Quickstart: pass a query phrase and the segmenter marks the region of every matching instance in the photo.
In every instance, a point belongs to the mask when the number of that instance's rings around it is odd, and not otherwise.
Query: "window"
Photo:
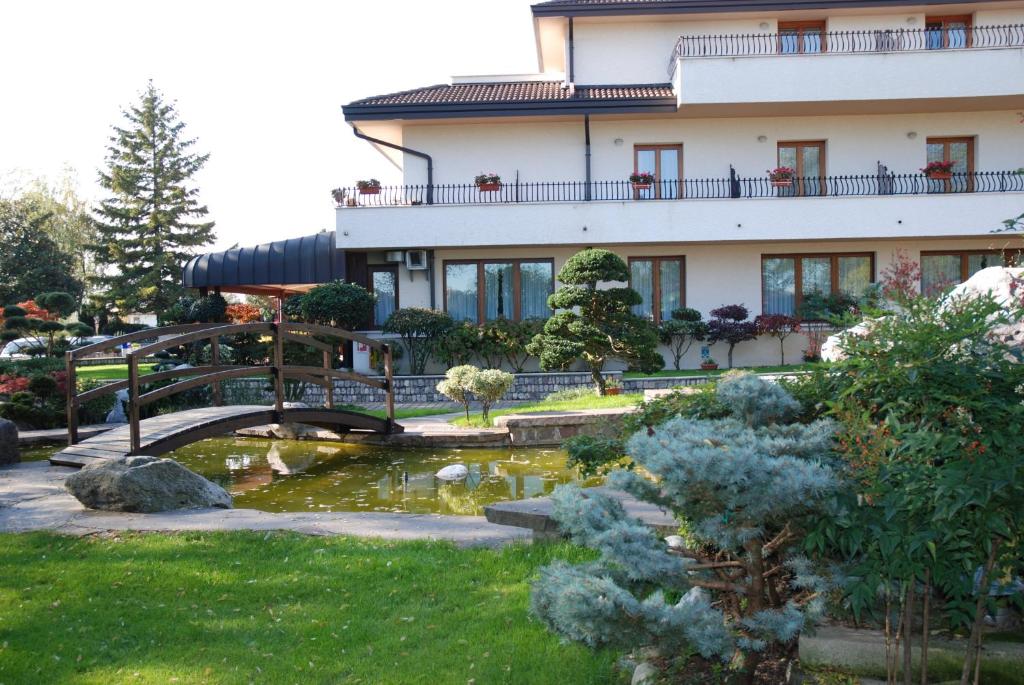
[[[762,309],[764,314],[783,314],[795,317],[799,312],[805,296],[815,293],[827,296],[833,293],[843,293],[858,298],[874,280],[874,253],[851,253],[844,254],[788,255],[762,255]]]
[[[926,47],[931,50],[965,48],[970,46],[972,42],[972,17],[968,15],[959,15],[955,16],[949,16],[927,17],[925,22],[926,30]]]
[[[825,31],[826,26],[825,21],[802,21],[798,22],[778,22],[778,53],[783,54],[794,54],[817,53],[825,52],[827,48],[826,44]]]
[[[963,282],[979,271],[990,266],[1001,266],[1007,263],[1001,251],[961,251],[957,252],[921,252],[921,293],[928,295],[935,294],[950,286]]]
[[[445,261],[444,268],[445,309],[454,319],[478,323],[499,319],[520,320],[528,318],[548,318],[551,312],[547,305],[547,299],[554,289],[554,260],[515,259],[497,260],[481,261]]]
[[[685,257],[637,257],[629,259],[630,277],[630,286],[642,296],[642,303],[633,307],[633,312],[637,315],[649,318],[656,324],[671,318],[671,311],[685,305]]]
[[[811,195],[825,195],[824,173],[825,167],[825,141],[802,141],[800,142],[778,142],[777,161],[779,167],[788,167],[795,170],[795,178],[792,186],[777,189],[780,195],[796,196]]]
[[[678,198],[682,196],[682,180],[683,176],[682,157],[682,144],[666,145],[653,145],[635,145],[634,150],[634,169],[636,173],[647,172],[654,175],[655,181],[651,188],[644,190],[634,190],[637,199],[667,199]]]
[[[929,192],[970,192],[973,188],[974,156],[974,137],[929,137],[926,144],[926,163],[937,161],[951,161],[955,163],[952,169],[953,175],[952,179],[927,179]]]
[[[398,275],[397,266],[369,266],[368,271],[369,275],[368,279],[369,291],[374,293],[376,299],[373,311],[371,327],[378,330],[387,318],[398,308]]]

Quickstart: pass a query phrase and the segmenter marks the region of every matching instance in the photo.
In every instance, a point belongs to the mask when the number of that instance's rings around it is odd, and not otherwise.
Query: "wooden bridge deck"
[[[385,433],[402,432],[402,427],[387,420],[364,414],[342,410],[319,408],[286,408],[279,414],[273,406],[253,405],[238,405],[195,409],[153,417],[140,421],[141,448],[135,454],[157,456],[188,444],[243,428],[285,422],[302,423],[335,430],[358,430]],[[51,464],[81,467],[99,461],[119,458],[131,454],[130,427],[125,425],[105,432],[67,447],[50,458]]]

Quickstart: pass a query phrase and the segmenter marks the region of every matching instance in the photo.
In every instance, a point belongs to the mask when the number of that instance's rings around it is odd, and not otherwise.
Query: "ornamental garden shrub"
[[[664,361],[657,350],[658,342],[657,331],[650,322],[632,313],[632,307],[641,303],[640,294],[628,287],[597,288],[600,283],[628,281],[629,273],[625,262],[612,252],[602,249],[587,249],[572,255],[556,276],[562,286],[548,298],[548,306],[556,312],[544,325],[543,332],[535,336],[527,348],[529,353],[539,358],[542,370],[564,370],[577,360],[582,360],[589,369],[599,395],[605,395],[606,381],[602,373],[605,363],[611,359],[618,359],[645,372],[653,372],[663,367]]]
[[[473,379],[478,372],[477,368],[471,365],[462,365],[447,369],[444,379],[436,385],[436,390],[453,401],[462,404],[465,410],[467,422],[470,416],[470,408]]]
[[[758,335],[770,336],[778,339],[780,347],[780,365],[785,365],[785,339],[800,330],[800,323],[798,319],[782,314],[768,314],[755,317],[754,322],[755,328]]]
[[[481,330],[475,323],[465,321],[454,325],[442,336],[436,342],[434,352],[436,357],[447,367],[456,367],[470,364],[476,358],[481,340]]]
[[[409,359],[410,373],[414,375],[423,375],[430,359],[435,351],[437,343],[446,333],[454,327],[455,323],[447,313],[425,308],[401,308],[392,313],[384,323],[382,327],[383,332],[397,335],[401,338]]]
[[[300,309],[303,321],[310,323],[341,328],[347,330],[364,330],[368,325],[372,315],[374,303],[374,295],[360,285],[339,280],[317,286],[303,295],[300,301]]]
[[[58,319],[67,317],[75,311],[75,299],[67,292],[47,292],[39,295],[33,300],[16,305],[9,305],[3,308],[3,321],[0,340],[11,341],[21,338],[30,342],[30,348],[22,351],[26,353],[41,351],[47,356],[53,356],[58,338],[67,335],[81,336],[93,333],[89,327],[77,322],[65,324]]]
[[[741,682],[753,683],[762,659],[789,655],[801,630],[823,610],[825,593],[833,586],[828,574],[800,553],[804,532],[818,521],[842,484],[831,448],[835,426],[829,419],[803,424],[791,422],[801,407],[779,386],[745,373],[722,378],[714,393],[728,415],[715,419],[674,418],[651,429],[638,431],[624,445],[625,452],[642,470],[613,470],[608,484],[674,513],[687,534],[671,546],[648,526],[626,515],[618,500],[569,485],[555,489],[553,516],[565,532],[600,554],[596,561],[582,565],[557,563],[543,569],[532,590],[531,611],[558,635],[596,647],[606,645],[650,652],[684,670],[686,660],[718,662]]]
[[[489,413],[494,404],[502,398],[512,386],[515,378],[513,374],[495,369],[482,370],[469,364],[448,369],[445,379],[436,384],[437,391],[464,406],[468,423],[470,419],[470,404],[474,398],[481,403],[482,421],[486,426],[489,420]]]
[[[516,373],[523,373],[525,366],[531,355],[527,347],[534,337],[543,332],[545,320],[538,318],[530,318],[518,322],[502,319],[487,323],[487,328],[492,336],[500,345],[502,353],[510,368]]]
[[[671,318],[662,322],[658,329],[659,341],[668,347],[672,355],[675,370],[680,370],[680,364],[683,357],[689,350],[695,342],[704,340],[708,334],[708,324],[702,320],[702,314],[696,309],[683,307],[671,311]]]
[[[727,305],[711,310],[711,319],[708,325],[707,341],[712,344],[723,342],[728,345],[727,359],[729,368],[733,368],[733,353],[736,345],[746,341],[755,340],[757,336],[757,330],[755,325],[752,321],[748,321],[749,312],[745,306],[741,304]]]

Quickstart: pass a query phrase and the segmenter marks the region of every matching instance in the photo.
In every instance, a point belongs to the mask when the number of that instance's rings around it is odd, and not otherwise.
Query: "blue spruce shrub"
[[[608,484],[672,512],[689,533],[685,547],[670,547],[650,528],[627,515],[618,500],[569,485],[555,490],[553,516],[563,530],[577,542],[600,552],[598,560],[578,567],[559,562],[543,569],[532,591],[532,612],[557,634],[593,647],[608,645],[626,649],[651,648],[666,659],[694,654],[726,663],[741,682],[755,683],[755,672],[765,653],[781,655],[823,608],[824,594],[833,587],[837,574],[819,567],[798,553],[806,526],[827,512],[840,483],[831,449],[835,426],[825,419],[806,424],[794,423],[802,408],[782,387],[748,374],[730,374],[717,385],[717,398],[728,411],[726,418],[704,420],[678,417],[630,437],[625,451],[639,469],[613,471]]]

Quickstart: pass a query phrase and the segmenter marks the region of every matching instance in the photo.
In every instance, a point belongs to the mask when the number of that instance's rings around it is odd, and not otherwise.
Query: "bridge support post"
[[[219,337],[215,336],[210,338],[211,350],[211,365],[219,370],[220,364]],[[221,382],[217,381],[212,384],[212,393],[214,406],[224,406],[222,388]]]
[[[325,374],[324,378],[327,384],[325,388],[325,399],[327,408],[332,409],[334,408],[334,379],[329,375]],[[332,368],[332,353],[325,350],[323,352],[323,367],[326,371]]]
[[[128,412],[130,436],[130,454],[137,454],[141,449],[139,394],[138,359],[134,352],[129,352],[127,356],[128,366]]]
[[[75,445],[78,441],[78,409],[77,388],[76,369],[74,355],[72,351],[68,351],[65,356],[66,366],[66,414],[68,437],[67,441],[68,445]]]
[[[282,329],[284,324],[280,323],[276,323],[272,325],[273,335],[273,368],[275,399],[275,409],[278,413],[282,413],[284,409],[284,397],[285,393],[284,380],[284,357],[283,352],[284,332]]]

